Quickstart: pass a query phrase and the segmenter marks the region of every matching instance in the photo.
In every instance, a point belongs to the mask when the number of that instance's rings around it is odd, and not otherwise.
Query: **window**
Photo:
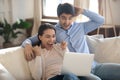
[[[89,10],[90,10],[94,12],[98,13],[98,0],[90,0]]]
[[[48,17],[52,17],[53,18],[57,17],[57,7],[59,3],[63,3],[67,2],[73,4],[74,2],[74,0],[52,0],[52,4],[51,1],[51,0],[43,0],[43,18]]]
[[[97,13],[98,13],[98,0],[90,0],[89,3],[89,10],[94,12]],[[83,15],[79,15],[76,19],[76,21],[80,22],[84,22],[89,20],[89,18],[87,18],[87,17]]]
[[[52,0],[52,2],[51,4],[51,0],[43,0],[43,18],[48,18],[53,19],[57,18],[57,7],[59,3],[63,3],[67,2],[73,5],[74,5],[74,1],[78,1],[76,0]],[[89,6],[89,10],[93,11],[97,13],[98,13],[98,0],[90,0]],[[78,18],[81,18],[79,21],[83,19],[86,20],[87,20],[87,19],[80,17]]]

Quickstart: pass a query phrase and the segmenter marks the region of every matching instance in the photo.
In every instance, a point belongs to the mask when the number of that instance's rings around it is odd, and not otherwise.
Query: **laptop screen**
[[[94,54],[82,53],[70,52],[66,52],[64,56],[63,65],[62,69],[62,73],[70,73],[68,72],[73,73],[76,75],[81,76],[86,76],[90,74],[93,60],[94,60]]]

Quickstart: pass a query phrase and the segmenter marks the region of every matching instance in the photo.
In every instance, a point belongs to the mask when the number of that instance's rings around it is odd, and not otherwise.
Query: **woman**
[[[53,26],[54,25],[48,24],[44,24],[40,26],[38,32],[38,37],[40,45],[34,46],[32,50],[33,50],[34,54],[37,57],[31,61],[29,61],[29,65],[32,76],[35,80],[79,80],[75,75],[74,78],[70,76],[72,74],[69,74],[61,75],[61,69],[64,56],[64,54],[67,50],[67,43],[65,42],[64,41],[59,44],[55,44],[56,38],[56,32]],[[71,79],[68,79],[69,78]]]

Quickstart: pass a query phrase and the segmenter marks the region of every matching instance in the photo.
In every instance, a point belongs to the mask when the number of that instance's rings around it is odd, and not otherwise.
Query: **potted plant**
[[[16,29],[26,29],[30,28],[32,24],[28,22],[21,19],[20,19],[14,23],[12,24],[8,23],[6,19],[4,19],[4,22],[0,22],[0,35],[3,37],[4,41],[3,45],[7,43],[11,43],[10,39],[11,41],[11,38],[17,38],[18,36],[18,34],[22,34],[22,32]]]

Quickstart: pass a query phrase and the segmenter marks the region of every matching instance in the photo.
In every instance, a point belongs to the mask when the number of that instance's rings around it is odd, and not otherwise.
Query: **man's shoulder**
[[[59,23],[55,24],[55,26],[53,27],[58,28],[61,26],[58,24]]]

